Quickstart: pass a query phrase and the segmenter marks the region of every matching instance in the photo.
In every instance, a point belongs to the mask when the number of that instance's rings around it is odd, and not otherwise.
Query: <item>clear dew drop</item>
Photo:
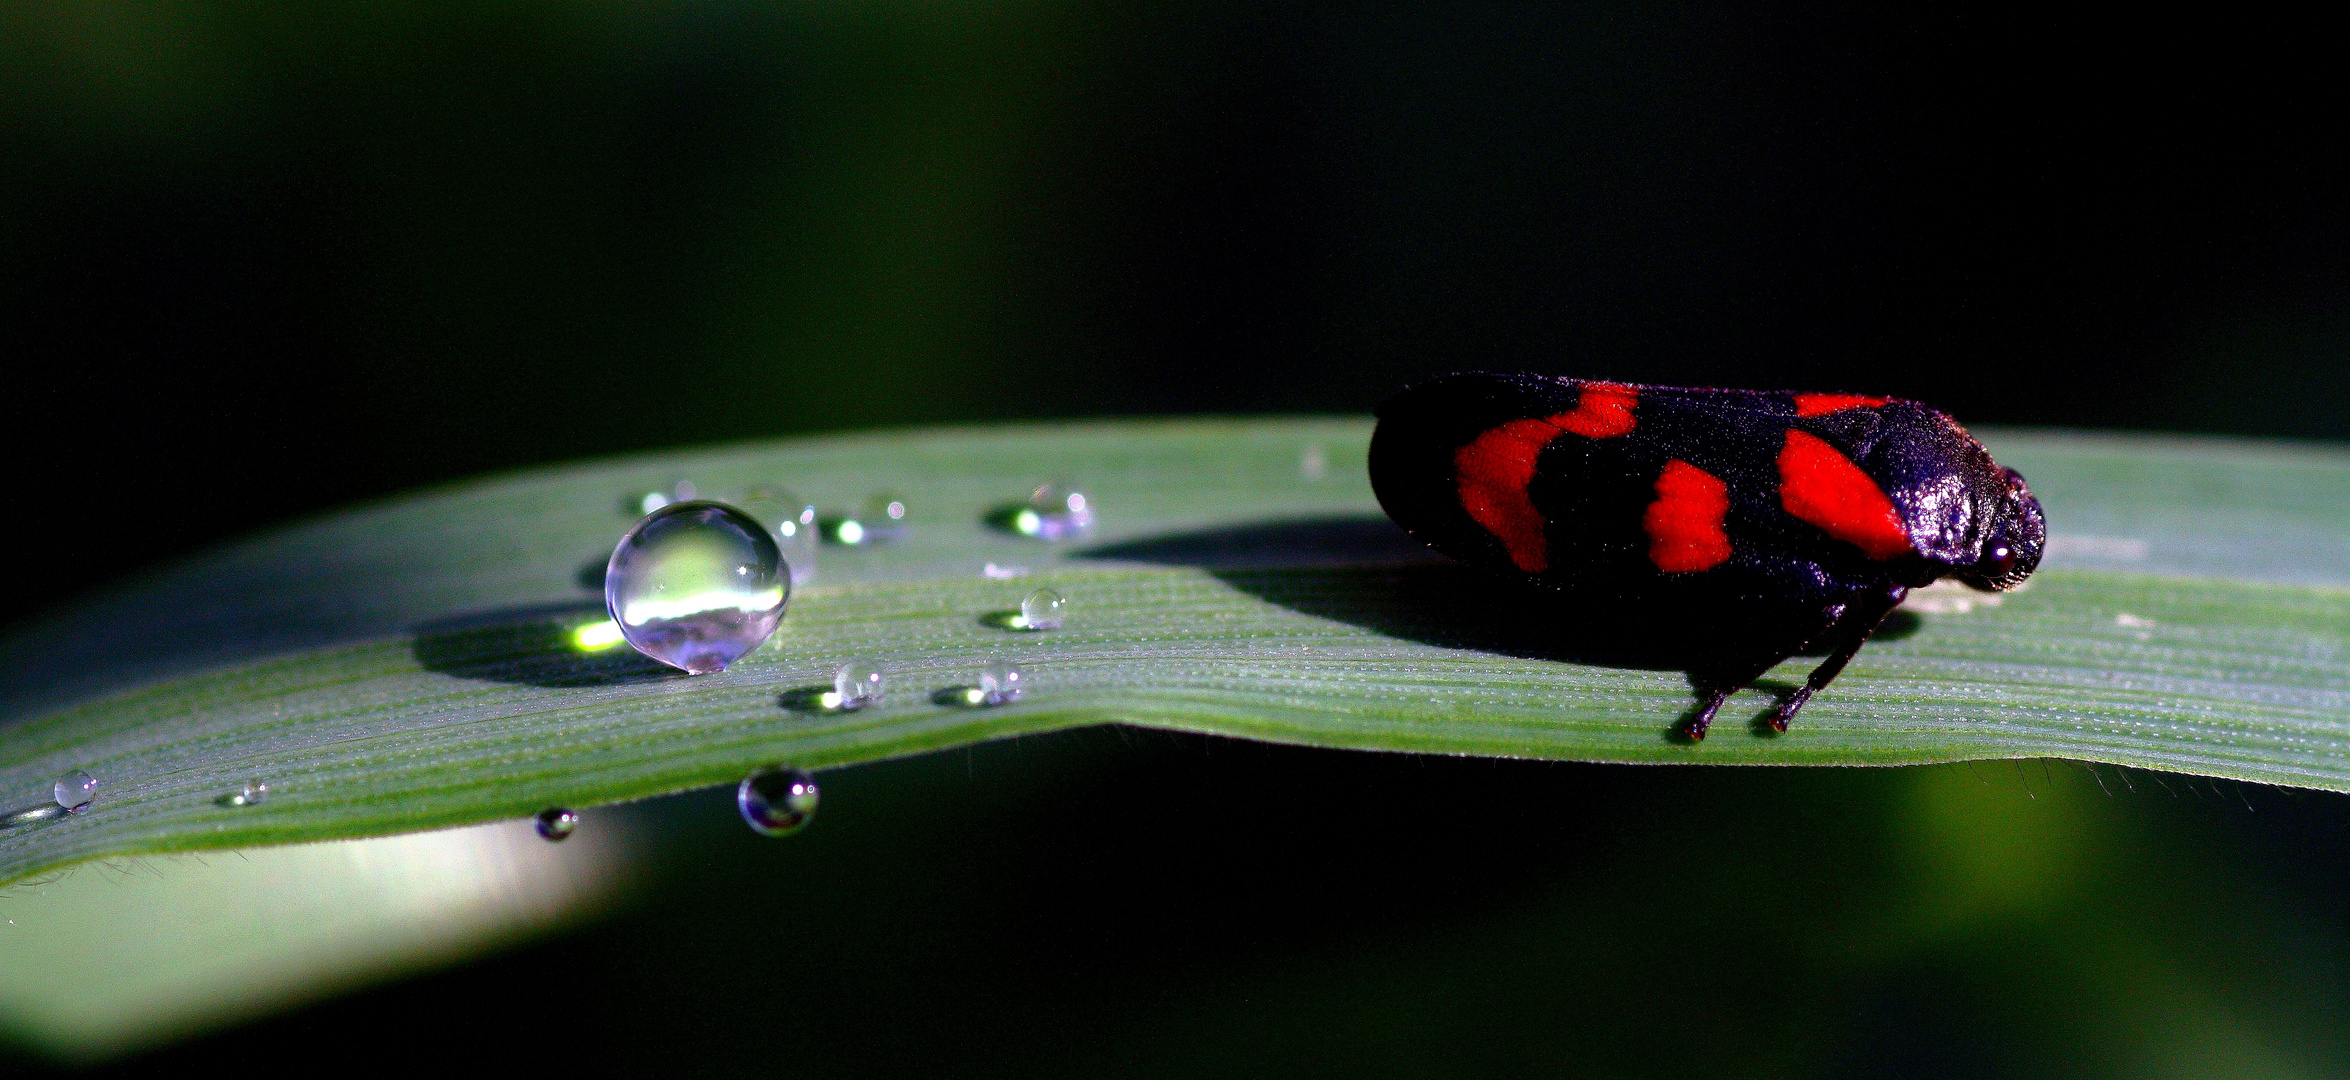
[[[863,546],[891,543],[904,538],[908,530],[908,504],[901,496],[885,492],[872,495],[861,514],[821,520],[819,531],[825,541],[845,546]]]
[[[551,842],[559,842],[568,838],[575,831],[578,821],[578,813],[567,808],[552,807],[537,813],[534,823],[537,833],[544,839]]]
[[[1095,518],[1092,500],[1083,492],[1066,483],[1054,482],[1038,486],[1024,505],[1011,516],[1012,530],[1021,535],[1047,540],[1069,539],[1083,535],[1092,528]]]
[[[770,529],[789,568],[793,586],[804,585],[815,576],[816,557],[821,547],[816,507],[785,489],[771,485],[760,484],[747,488],[736,505]]]
[[[813,775],[804,770],[779,766],[760,770],[745,778],[738,787],[737,804],[743,819],[755,832],[772,837],[786,836],[801,830],[811,821],[819,803],[819,788]]]
[[[886,689],[886,678],[879,662],[858,656],[838,667],[833,681],[835,701],[831,703],[833,707],[845,711],[860,709],[880,704]]]
[[[972,691],[976,696],[972,703],[983,706],[1000,706],[1019,700],[1026,689],[1026,678],[1021,670],[1009,663],[995,663],[982,670]]]
[[[647,491],[629,495],[622,500],[622,511],[633,516],[650,514],[671,504],[694,499],[697,494],[697,487],[692,481],[680,480],[667,489]]]
[[[721,671],[771,637],[783,614],[790,591],[790,572],[774,539],[760,522],[733,507],[711,502],[692,501],[672,504],[646,517],[622,537],[609,562],[605,582],[607,609],[627,643],[648,657],[697,675]]]
[[[222,796],[215,801],[221,805],[231,807],[240,807],[256,805],[265,802],[269,797],[271,790],[267,782],[260,780],[251,780],[244,783],[239,790]]]
[[[1057,630],[1063,626],[1068,605],[1067,598],[1053,589],[1042,588],[1034,591],[1024,598],[1020,606],[1019,628],[1031,631]]]
[[[96,779],[87,771],[77,769],[66,772],[57,778],[53,786],[53,798],[58,806],[69,811],[80,811],[89,806],[93,799],[97,783]]]

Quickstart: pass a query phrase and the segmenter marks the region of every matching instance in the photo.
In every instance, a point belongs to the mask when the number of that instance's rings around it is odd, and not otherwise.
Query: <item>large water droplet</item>
[[[53,786],[53,798],[58,806],[70,811],[79,811],[89,806],[93,799],[97,781],[91,774],[84,770],[77,769],[66,772],[57,778]]]
[[[1067,599],[1055,590],[1045,588],[1036,590],[1022,600],[1018,628],[1033,631],[1057,630],[1063,626],[1068,603]]]
[[[1026,681],[1024,674],[1016,667],[1007,663],[996,663],[989,666],[980,673],[975,689],[978,696],[977,704],[988,706],[1004,705],[1019,699],[1025,691]]]
[[[859,657],[842,664],[836,671],[834,682],[835,701],[830,703],[832,707],[846,711],[880,704],[886,689],[886,677],[878,662],[867,658]]]
[[[1095,518],[1092,502],[1086,494],[1065,483],[1046,483],[1034,490],[1026,504],[1015,511],[1010,518],[1010,528],[1018,534],[1048,540],[1071,539],[1082,535],[1092,528]]]
[[[819,802],[819,788],[812,774],[796,768],[770,767],[751,774],[740,783],[737,794],[738,807],[745,822],[755,831],[767,836],[785,836],[801,830],[810,822]]]
[[[578,813],[567,808],[551,807],[540,812],[535,818],[535,829],[541,837],[551,842],[558,842],[568,838],[575,831],[578,821]]]
[[[771,637],[783,613],[790,590],[789,573],[775,540],[759,522],[732,507],[710,502],[686,502],[669,505],[642,520],[623,537],[611,557],[605,581],[607,609],[625,639],[644,655],[695,674],[718,672]]]

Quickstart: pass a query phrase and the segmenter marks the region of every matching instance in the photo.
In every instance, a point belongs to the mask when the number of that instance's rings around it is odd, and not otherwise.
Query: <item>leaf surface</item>
[[[1707,743],[1687,747],[1665,737],[1693,700],[1683,671],[1608,651],[1609,629],[1506,593],[1420,550],[1381,516],[1362,470],[1370,423],[1352,418],[1158,421],[899,432],[718,448],[498,477],[333,515],[215,552],[30,627],[0,654],[0,793],[36,806],[59,771],[87,768],[102,784],[88,813],[0,829],[0,882],[96,856],[376,835],[522,816],[549,805],[589,806],[730,781],[765,762],[827,767],[1084,724],[1130,723],[1334,747],[1645,763],[1888,765],[1979,758],[2053,756],[2350,791],[2350,454],[2331,447],[2137,436],[1989,432],[1995,454],[2030,477],[2052,521],[2051,553],[2029,590],[1993,599],[1931,594],[1778,738],[1745,729],[1772,701],[1764,689],[1740,695]],[[718,676],[675,676],[623,650],[579,651],[571,632],[602,617],[595,570],[630,521],[623,500],[684,478],[715,496],[778,483],[827,508],[862,506],[873,491],[901,494],[913,511],[905,540],[865,549],[825,548],[772,642]],[[1072,480],[1094,497],[1100,527],[1081,542],[1046,545],[987,526],[988,514],[1052,479]],[[879,708],[827,714],[808,702],[849,656],[880,658],[892,685]],[[1033,687],[1020,703],[985,710],[954,705],[955,691],[996,660],[1021,665]],[[1043,585],[1071,597],[1068,625],[1040,634],[1004,629],[1002,615]],[[260,805],[222,806],[221,797],[258,778],[272,789]],[[1812,661],[1797,657],[1772,676],[1796,683]]]

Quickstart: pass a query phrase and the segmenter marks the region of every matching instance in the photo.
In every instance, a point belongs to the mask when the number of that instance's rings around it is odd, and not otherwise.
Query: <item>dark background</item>
[[[2186,19],[1926,5],[1847,7],[893,3],[0,4],[0,326],[12,471],[10,623],[153,564],[299,515],[482,472],[591,455],[874,425],[1159,412],[1361,412],[1410,379],[1457,368],[1523,368],[1645,381],[1868,391],[1925,398],[1970,421],[2334,438],[2350,435],[2350,163],[2336,35],[2238,7]],[[528,1062],[575,1053],[842,1075],[896,1071],[1671,1072],[1983,1076],[2339,1073],[2346,956],[2342,800],[2192,789],[2076,803],[2028,836],[2094,835],[1993,915],[1887,915],[2007,858],[2007,822],[2089,782],[2078,766],[1956,804],[1947,852],[1888,826],[1950,772],[1744,774],[1446,762],[1415,783],[1391,760],[1174,739],[1106,750],[1101,735],[1047,746],[999,787],[910,764],[848,773],[902,818],[898,833],[861,832],[837,810],[798,848],[677,830],[677,856],[631,914],[552,944],[183,1047],[180,1060],[271,1062],[291,1039],[375,1039],[400,1024],[478,1034]],[[804,868],[863,885],[802,896]]]
[[[46,571],[11,595],[16,619],[131,570],[304,513],[484,471],[613,452],[884,424],[1193,411],[1363,411],[1408,380],[1455,368],[1528,368],[1658,382],[1842,389],[1918,396],[1971,421],[2337,437],[2350,433],[2350,151],[2332,34],[2238,11],[2186,21],[1930,6],[1804,10],[1552,5],[878,4],[11,4],[0,8],[0,326],[20,512],[86,485],[135,492],[136,543],[40,552]]]

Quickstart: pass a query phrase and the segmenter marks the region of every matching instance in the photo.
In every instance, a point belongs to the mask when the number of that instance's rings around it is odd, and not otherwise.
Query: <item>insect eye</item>
[[[2002,535],[1987,543],[1982,557],[1978,565],[1980,573],[1989,578],[2002,578],[2013,572],[2018,561],[2014,546]]]

